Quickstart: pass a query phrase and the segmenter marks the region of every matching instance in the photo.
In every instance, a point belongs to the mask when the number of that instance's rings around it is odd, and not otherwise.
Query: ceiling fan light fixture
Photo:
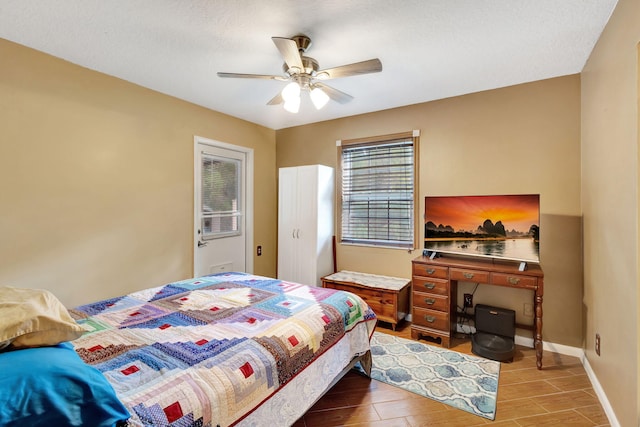
[[[310,97],[316,109],[319,110],[323,108],[327,104],[330,99],[328,95],[319,87],[314,87],[310,93]]]
[[[285,101],[283,106],[285,110],[291,113],[297,113],[299,112],[300,104],[300,97],[299,97],[288,100],[285,100]]]
[[[284,87],[281,93],[282,97],[285,102],[294,101],[296,98],[298,101],[298,107],[300,100],[300,92],[301,90],[299,84],[296,82],[291,82]]]
[[[316,81],[347,77],[379,72],[382,71],[382,62],[377,58],[321,70],[317,61],[313,58],[304,55],[311,44],[311,40],[306,35],[297,35],[292,38],[278,37],[271,37],[284,62],[282,66],[283,75],[273,75],[218,72],[217,76],[225,78],[243,78],[275,80],[285,82],[289,82],[281,92],[268,101],[266,105],[277,105],[284,103],[285,110],[295,113],[299,111],[301,100],[301,92],[308,92],[316,109],[320,110],[330,100],[343,104],[353,100],[352,96],[333,87]]]

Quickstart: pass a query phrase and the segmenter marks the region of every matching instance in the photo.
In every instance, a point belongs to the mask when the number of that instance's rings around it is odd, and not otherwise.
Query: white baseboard
[[[543,350],[581,358],[583,357],[584,353],[583,349],[559,344],[551,343],[543,341]],[[514,340],[515,344],[533,348],[533,338],[515,335]],[[468,325],[461,325],[457,324],[457,332],[469,334],[475,333],[475,327]]]
[[[560,344],[547,342],[543,341],[543,350],[552,352],[576,357],[581,358],[584,356],[584,349]],[[515,338],[515,343],[524,346],[533,348],[533,338],[516,335]]]
[[[547,342],[543,342],[543,349],[552,352],[577,357],[579,358],[583,366],[607,417],[609,422],[612,427],[621,427],[604,391],[591,367],[585,354],[584,349],[580,348]],[[515,338],[516,343],[524,346],[533,347],[533,339],[516,335]]]
[[[581,359],[581,361],[584,367],[588,377],[601,404],[603,408],[611,426],[614,427],[620,427],[620,424],[609,402],[607,397],[589,363],[585,353],[583,352]]]
[[[612,427],[621,427],[619,423],[604,391],[591,367],[585,354],[584,349],[570,346],[543,341],[543,350],[579,358],[582,364],[607,417],[609,422]],[[533,348],[533,338],[516,335],[514,339],[516,344]],[[474,327],[465,324],[467,331],[461,325],[457,325],[457,331],[463,333],[475,333]],[[544,367],[544,358],[543,365]]]
[[[601,386],[586,357],[584,349],[565,345],[547,342],[543,342],[543,349],[552,352],[571,356],[578,357],[583,365],[590,381],[607,417],[609,422],[612,427],[621,427],[604,391]],[[515,340],[516,344],[517,344],[529,347],[533,347],[533,339],[528,337],[524,337],[516,335]]]

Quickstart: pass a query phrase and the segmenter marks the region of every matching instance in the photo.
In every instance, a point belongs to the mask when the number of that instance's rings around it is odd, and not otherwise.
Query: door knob
[[[208,242],[204,242],[198,241],[198,247],[203,247],[208,245]]]

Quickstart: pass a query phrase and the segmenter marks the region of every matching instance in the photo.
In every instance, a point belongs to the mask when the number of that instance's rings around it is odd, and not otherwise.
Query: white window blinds
[[[414,137],[403,138],[364,144],[350,144],[342,147],[342,227],[341,242],[348,243],[407,248],[414,248],[414,218],[415,206],[414,201],[415,171],[414,162],[415,158]]]
[[[201,214],[202,222],[201,227],[203,240],[237,235],[241,233],[239,220],[242,213],[240,203],[240,164],[238,160],[219,157],[202,153],[201,174],[202,172]]]

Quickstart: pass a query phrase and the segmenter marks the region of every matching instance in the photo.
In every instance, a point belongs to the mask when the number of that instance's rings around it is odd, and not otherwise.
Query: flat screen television
[[[540,199],[539,194],[519,195],[448,196],[425,196],[425,207],[424,248],[426,254],[450,253],[454,254],[495,258],[524,262],[539,263],[539,233]]]

